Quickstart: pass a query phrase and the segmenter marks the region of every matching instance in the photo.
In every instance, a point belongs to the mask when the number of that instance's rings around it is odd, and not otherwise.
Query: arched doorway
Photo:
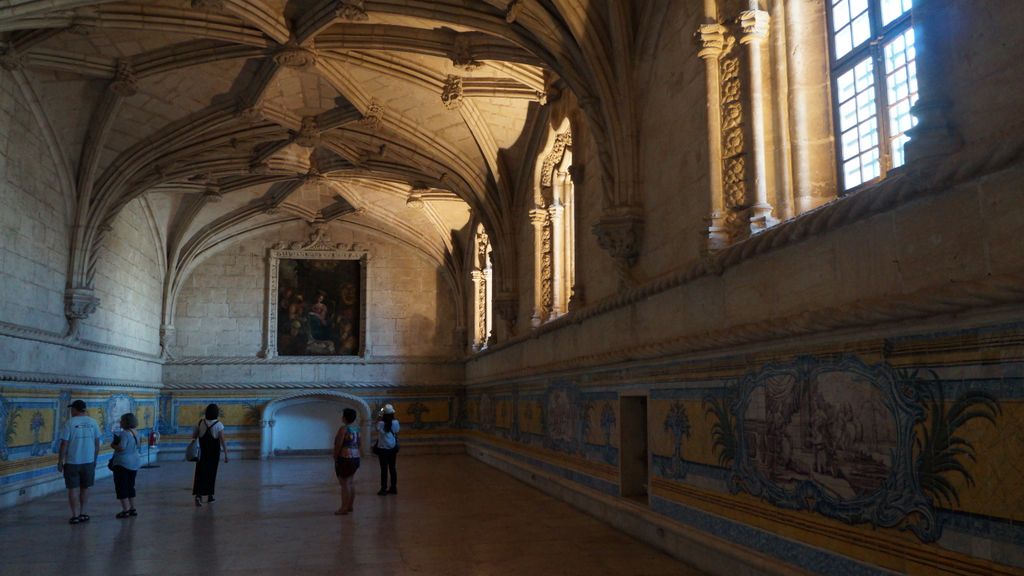
[[[340,392],[326,391],[317,392],[302,392],[276,399],[268,403],[264,409],[261,424],[261,440],[260,459],[269,459],[274,457],[275,445],[275,430],[279,416],[292,415],[298,413],[295,409],[304,404],[313,404],[321,406],[325,403],[329,403],[335,414],[339,415],[336,419],[334,426],[340,425],[340,413],[344,408],[349,407],[355,409],[359,417],[359,421],[363,439],[361,448],[366,452],[366,446],[371,430],[371,415],[369,405],[362,399],[356,396]],[[291,432],[278,432],[284,440]],[[324,410],[313,410],[317,414],[322,414]],[[330,435],[333,439],[333,430]]]

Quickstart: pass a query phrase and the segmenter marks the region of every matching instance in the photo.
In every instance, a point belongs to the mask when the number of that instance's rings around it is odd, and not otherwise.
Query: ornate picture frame
[[[280,276],[282,260],[359,261],[359,279],[358,346],[356,354],[339,355],[330,353],[305,356],[282,356],[292,360],[300,361],[311,359],[319,361],[332,358],[351,358],[368,356],[369,348],[367,344],[369,295],[367,289],[370,270],[368,264],[370,257],[369,252],[357,244],[332,243],[325,229],[321,227],[315,229],[307,242],[278,243],[268,250],[267,259],[267,283],[263,331],[263,346],[258,356],[269,359],[282,357],[278,350],[278,325],[280,305]]]

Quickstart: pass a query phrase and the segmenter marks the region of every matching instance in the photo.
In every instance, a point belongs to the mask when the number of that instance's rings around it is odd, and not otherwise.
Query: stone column
[[[942,157],[958,151],[963,143],[962,138],[950,119],[949,114],[953,104],[949,97],[952,92],[949,69],[952,63],[951,48],[954,44],[951,39],[955,37],[955,13],[949,0],[914,0],[912,10],[913,27],[915,35],[916,63],[919,98],[912,111],[918,122],[908,133],[911,138],[905,149],[907,164],[920,160]]]
[[[474,321],[472,350],[478,351],[485,345],[487,337],[486,322],[486,279],[482,270],[473,270],[471,274],[473,285],[473,308],[474,312],[473,321]]]
[[[706,219],[708,226],[706,230],[703,249],[707,252],[719,250],[728,245],[728,235],[723,226],[723,177],[722,154],[722,123],[720,69],[720,57],[723,51],[725,39],[724,34],[725,28],[716,21],[712,4],[712,13],[707,15],[710,23],[701,24],[698,28],[697,36],[701,47],[697,55],[705,62],[706,78],[709,181],[709,215]]]
[[[564,207],[556,195],[554,203],[548,209],[551,226],[552,238],[551,254],[552,266],[551,282],[552,293],[551,318],[555,318],[565,313],[564,290],[564,272],[565,254],[563,221]]]
[[[751,108],[751,125],[752,147],[751,154],[754,168],[753,183],[755,194],[755,203],[751,206],[750,221],[751,234],[765,230],[776,222],[772,217],[772,206],[768,203],[766,160],[763,67],[763,41],[768,37],[770,17],[768,13],[759,9],[757,0],[751,0],[750,9],[740,14],[740,22],[743,33],[740,42],[748,48],[748,55],[750,78],[749,84]]]
[[[548,222],[548,212],[544,209],[538,208],[530,211],[529,216],[534,229],[534,243],[535,269],[534,280],[534,300],[533,313],[531,317],[531,325],[536,328],[544,321],[547,314],[544,309],[542,298],[544,284],[546,280],[543,276],[543,262],[544,252],[543,243],[544,229]]]

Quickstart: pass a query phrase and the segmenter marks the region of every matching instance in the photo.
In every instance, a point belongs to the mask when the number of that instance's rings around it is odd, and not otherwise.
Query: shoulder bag
[[[186,448],[185,457],[186,461],[197,462],[200,458],[201,452],[199,440],[198,428],[202,421],[197,423],[196,434]]]

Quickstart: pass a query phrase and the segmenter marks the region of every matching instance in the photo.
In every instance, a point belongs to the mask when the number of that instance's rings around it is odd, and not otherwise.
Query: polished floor
[[[86,524],[68,525],[69,510],[63,492],[0,513],[0,575],[86,574],[125,575],[140,574],[208,576],[217,574],[376,575],[658,575],[696,574],[692,569],[582,513],[465,455],[399,457],[399,496],[376,496],[378,472],[375,459],[366,459],[358,474],[354,515],[333,516],[340,502],[330,462],[326,459],[288,459],[271,462],[239,461],[221,464],[216,502],[196,509],[190,496],[192,464],[163,461],[160,468],[139,471],[138,517],[119,521],[114,516],[119,509],[109,477],[98,482],[88,509],[93,520]]]

